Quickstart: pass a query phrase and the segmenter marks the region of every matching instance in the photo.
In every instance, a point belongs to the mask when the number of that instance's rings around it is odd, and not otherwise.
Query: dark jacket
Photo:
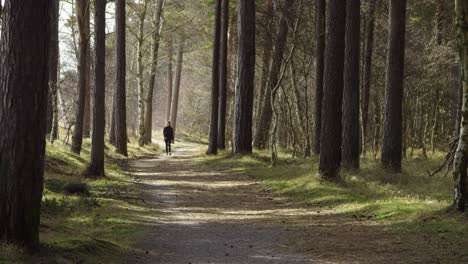
[[[164,128],[163,132],[164,138],[165,140],[169,140],[173,141],[174,139],[174,132],[172,127],[170,126],[168,126]]]

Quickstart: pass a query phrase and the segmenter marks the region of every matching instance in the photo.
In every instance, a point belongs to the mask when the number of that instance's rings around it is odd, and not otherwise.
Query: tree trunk
[[[267,144],[268,137],[272,119],[273,111],[271,104],[271,98],[272,90],[278,83],[284,55],[284,53],[286,46],[289,28],[288,22],[290,7],[294,2],[290,0],[284,2],[280,21],[276,40],[271,69],[269,75],[269,81],[264,96],[262,110],[257,122],[257,126],[255,131],[254,146],[259,149],[265,149]]]
[[[327,33],[327,44],[325,52],[324,87],[323,100],[320,157],[320,162],[319,169],[321,177],[327,180],[338,181],[341,159],[342,118],[343,77],[344,65],[345,37],[346,11],[346,5],[344,1],[338,0],[330,0],[328,4]]]
[[[160,42],[161,31],[163,26],[161,18],[165,2],[165,0],[158,0],[156,10],[154,21],[154,25],[156,29],[153,35],[153,44],[152,61],[151,68],[150,77],[147,95],[146,100],[145,128],[145,133],[144,144],[151,143],[152,139],[152,135],[153,127],[152,129],[153,113],[153,100],[154,88],[156,80],[156,74],[158,63],[158,57]]]
[[[91,136],[91,48],[90,41],[88,41],[88,55],[87,61],[88,65],[86,67],[86,89],[85,104],[85,108],[83,120],[83,137],[86,138],[90,138]],[[89,22],[87,28],[89,39],[91,38],[90,33],[89,26]]]
[[[116,65],[115,94],[114,112],[115,110],[115,144],[117,153],[127,156],[127,135],[126,112],[126,35],[126,7],[125,0],[115,0],[116,12]]]
[[[52,123],[50,137],[50,142],[53,143],[58,137],[58,117],[57,82],[58,77],[59,49],[59,43],[58,39],[59,31],[59,0],[52,0],[50,7],[50,35],[49,58],[49,88],[52,110]]]
[[[88,11],[85,19],[86,25],[85,29],[86,31],[86,35],[88,38],[87,57],[86,74],[85,89],[86,93],[85,94],[85,108],[84,112],[83,131],[83,138],[90,138],[91,134],[91,97],[90,99],[91,93],[91,58],[90,31],[90,10],[88,7]],[[88,3],[91,5],[91,2]]]
[[[239,0],[238,7],[238,61],[237,80],[235,104],[234,124],[233,133],[233,153],[238,154],[252,154],[252,125],[253,103],[253,96],[255,73],[255,48],[256,44],[255,40],[256,22],[256,11],[255,1],[245,0]]]
[[[88,17],[89,9],[89,0],[77,0],[76,3],[77,16],[79,29],[80,42],[79,47],[79,54],[78,73],[79,77],[78,86],[78,96],[75,120],[74,129],[72,140],[71,150],[75,153],[80,154],[82,147],[83,134],[84,118],[85,107],[86,87],[86,80],[88,61],[88,46],[89,37],[87,36],[86,23],[86,18]]]
[[[0,164],[0,240],[4,242],[12,242],[20,246],[24,246],[31,252],[36,252],[39,248],[40,209],[43,187],[46,122],[46,116],[48,96],[48,59],[50,35],[49,16],[51,8],[51,1],[24,0],[6,0],[2,21],[0,43],[0,100]]]
[[[310,140],[307,129],[308,125],[307,119],[302,116],[307,114],[304,106],[300,100],[300,93],[298,85],[296,79],[296,73],[293,58],[292,57],[290,62],[289,67],[292,89],[293,89],[293,97],[295,109],[294,110],[295,116],[298,123],[298,126],[305,138],[304,151],[304,156],[309,156],[310,152]]]
[[[362,135],[362,152],[365,153],[366,151],[366,145],[368,130],[369,111],[370,89],[372,74],[372,62],[374,42],[375,16],[375,12],[376,6],[379,0],[369,0],[369,6],[367,18],[366,35],[366,41],[364,55],[364,64],[363,83],[361,111],[362,129],[361,127]]]
[[[316,36],[317,40],[316,47],[316,71],[315,82],[316,86],[315,97],[315,128],[314,151],[318,155],[320,152],[321,137],[322,115],[322,108],[324,77],[325,49],[326,31],[326,27],[325,23],[326,19],[326,0],[316,0]]]
[[[385,105],[384,132],[382,147],[382,163],[384,167],[392,171],[397,172],[401,172],[402,146],[402,103],[404,84],[404,75],[405,41],[406,13],[406,0],[390,0],[389,31],[387,62]]]
[[[116,142],[115,125],[116,125],[115,118],[115,110],[116,96],[115,87],[113,96],[111,114],[111,119],[109,131],[109,143],[115,146]]]
[[[360,145],[359,146],[360,128],[359,129],[360,121],[359,115],[360,113],[360,84],[360,21],[360,0],[346,1],[346,20],[345,59],[344,82],[343,105],[343,122],[342,163],[344,167],[352,169],[358,169],[359,165]]]
[[[106,51],[105,40],[106,35],[105,31],[106,21],[105,23],[106,0],[94,0],[95,10],[95,26],[94,32],[95,36],[95,65],[94,69],[95,75],[94,81],[95,81],[94,97],[93,120],[91,155],[91,162],[85,173],[85,175],[93,177],[105,177],[104,160],[104,151],[105,145],[104,141],[105,131],[105,55]]]
[[[167,114],[166,118],[168,121],[171,120],[171,106],[172,102],[173,86],[173,72],[172,67],[173,47],[173,43],[172,34],[169,34],[168,39],[168,44],[167,42],[168,48],[168,59],[167,80],[167,87],[168,97],[167,110]]]
[[[265,91],[267,88],[271,58],[273,47],[273,34],[272,30],[274,29],[273,24],[274,19],[274,15],[273,0],[267,0],[265,4],[266,5],[265,16],[266,30],[265,34],[266,36],[263,45],[262,64],[259,90],[255,108],[256,112],[257,119],[261,112],[263,104],[263,100],[265,96]]]
[[[454,206],[456,210],[464,211],[466,206],[467,196],[466,189],[467,191],[467,164],[468,130],[468,52],[468,2],[461,0],[455,0],[456,16],[456,25],[458,33],[458,38],[460,57],[460,64],[463,81],[463,95],[462,118],[459,136],[458,146],[455,154],[453,175],[454,181]]]
[[[374,108],[374,124],[375,124],[373,140],[373,153],[374,159],[377,159],[377,153],[378,155],[380,141],[381,135],[381,109],[378,95],[376,94],[375,93],[373,102]]]
[[[220,89],[219,110],[218,133],[218,149],[226,149],[226,111],[228,84],[228,42],[229,14],[229,0],[222,0],[222,16],[221,35],[220,64]]]
[[[52,129],[53,117],[53,105],[52,100],[53,102],[52,96],[50,90],[48,96],[49,96],[47,104],[46,121],[46,136],[49,135],[50,135]]]
[[[181,80],[183,61],[184,46],[185,42],[185,37],[182,35],[180,39],[179,45],[177,53],[176,70],[175,82],[173,91],[173,95],[171,105],[171,125],[173,128],[174,132],[176,131],[177,117],[178,112],[179,94],[181,84]]]
[[[464,70],[461,66],[461,61],[460,64],[458,68],[458,74],[456,75],[458,79],[457,100],[457,106],[456,117],[454,135],[455,138],[458,138],[460,133],[462,116],[463,100],[463,91],[464,93],[463,78]]]
[[[148,0],[144,0],[141,12],[138,13],[139,21],[138,25],[137,46],[137,81],[138,89],[137,87],[138,103],[138,142],[139,146],[143,146],[145,143],[145,133],[146,135],[145,126],[145,115],[144,92],[144,75],[145,67],[143,62],[144,52],[143,47],[144,49],[145,36],[144,31],[144,27],[146,19],[147,9]]]
[[[213,46],[212,69],[212,77],[211,104],[210,111],[211,115],[210,122],[209,134],[208,141],[209,139],[207,154],[213,155],[217,154],[218,148],[218,131],[219,105],[220,83],[220,64],[220,52],[221,18],[221,1],[225,0],[216,0],[215,3],[215,13],[214,36]]]

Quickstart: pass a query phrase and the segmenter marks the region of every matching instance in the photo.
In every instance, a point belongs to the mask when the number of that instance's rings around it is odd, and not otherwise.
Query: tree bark
[[[445,17],[445,0],[436,0],[436,16],[435,35],[436,41],[438,45],[441,45],[443,41],[443,36]]]
[[[359,146],[360,128],[359,129],[360,121],[359,115],[360,113],[360,85],[359,87],[360,78],[360,0],[346,1],[346,18],[345,49],[344,89],[343,96],[343,120],[342,165],[347,168],[354,169],[358,169],[359,165],[360,145]]]
[[[78,96],[75,120],[74,129],[72,140],[71,150],[75,153],[80,154],[82,148],[83,132],[84,117],[85,107],[86,85],[86,78],[87,72],[86,68],[88,65],[88,43],[89,39],[87,35],[86,24],[87,13],[89,13],[89,0],[77,0],[76,3],[77,16],[79,28],[80,43],[79,46],[79,57],[78,70],[79,80],[77,90],[78,88]]]
[[[168,97],[167,110],[167,114],[166,118],[168,121],[171,120],[171,106],[172,102],[173,84],[173,71],[172,67],[173,47],[173,43],[172,34],[169,34],[168,39],[168,44],[167,42],[168,48],[168,62],[167,77],[167,89]]]
[[[160,42],[160,38],[163,24],[161,19],[165,2],[165,0],[158,0],[156,10],[154,21],[154,25],[156,29],[153,35],[153,42],[152,61],[151,68],[150,77],[147,95],[146,100],[145,128],[145,133],[144,144],[151,143],[152,139],[152,135],[153,127],[152,129],[153,113],[153,100],[154,88],[156,81],[156,74],[158,62],[158,57]]]
[[[144,91],[144,75],[145,67],[143,61],[144,53],[143,48],[145,40],[144,27],[146,19],[148,0],[144,0],[143,3],[142,10],[137,14],[139,18],[138,28],[137,43],[137,81],[138,89],[137,87],[138,103],[138,142],[139,146],[143,146],[145,143],[145,133],[146,135],[145,126],[145,114]]]
[[[271,56],[273,49],[273,34],[272,30],[274,29],[273,24],[274,19],[274,15],[273,0],[267,0],[265,4],[266,5],[265,16],[266,30],[265,35],[265,39],[263,45],[262,64],[259,90],[255,108],[256,112],[256,118],[260,115],[262,109],[264,96],[265,96],[265,91],[267,88],[268,79],[271,60]]]
[[[455,138],[458,138],[460,133],[462,116],[463,100],[463,94],[464,90],[463,81],[463,70],[464,70],[461,66],[461,60],[458,69],[458,74],[456,75],[458,79],[457,96],[457,106],[456,117],[454,135]]]
[[[390,0],[389,29],[388,49],[387,53],[385,107],[384,133],[382,147],[382,163],[385,168],[395,172],[401,172],[402,146],[402,106],[404,83],[404,75],[405,41],[406,15],[406,0]]]
[[[222,0],[222,16],[221,35],[220,64],[220,95],[219,104],[218,137],[218,149],[226,149],[226,112],[228,84],[228,47],[229,11],[229,0]]]
[[[59,43],[58,39],[59,31],[59,0],[52,0],[50,7],[50,35],[49,58],[49,88],[52,110],[52,121],[50,137],[50,142],[53,143],[58,137],[58,115],[57,84],[58,74],[59,52]]]
[[[36,252],[39,248],[40,209],[43,187],[46,122],[46,116],[48,96],[48,59],[50,35],[50,29],[49,16],[51,8],[51,1],[24,0],[6,0],[2,21],[0,43],[0,96],[0,160],[0,241],[9,242],[25,247],[31,252]]]
[[[91,52],[90,37],[91,39],[90,32],[90,10],[89,7],[87,12],[85,20],[86,24],[85,28],[86,32],[86,35],[88,39],[87,58],[86,72],[85,91],[85,99],[83,129],[83,138],[90,138],[91,134],[91,97],[90,99],[91,93],[91,58],[92,60]],[[91,2],[88,3],[91,5]]]
[[[178,111],[179,95],[181,83],[181,79],[183,62],[183,55],[184,51],[185,37],[182,35],[180,38],[177,54],[176,69],[175,82],[173,91],[173,95],[171,105],[171,125],[173,128],[174,132],[176,132],[177,117]]]
[[[272,89],[277,86],[279,80],[279,76],[283,62],[284,53],[286,46],[289,28],[288,22],[290,7],[294,2],[290,0],[286,0],[283,4],[281,12],[282,12],[275,44],[271,69],[269,75],[269,81],[264,96],[263,104],[260,116],[259,116],[255,133],[254,146],[259,149],[265,149],[266,147],[272,120],[273,111],[271,103],[271,99]]]
[[[115,120],[115,144],[117,153],[127,156],[127,135],[126,112],[126,35],[126,5],[125,0],[115,0],[116,12],[116,63],[115,96],[114,110]]]
[[[114,92],[112,100],[111,119],[109,131],[109,143],[115,146],[116,142],[115,125],[116,125],[115,120],[115,110],[116,96],[115,89],[114,87]]]
[[[220,79],[220,49],[221,27],[221,2],[226,0],[216,0],[215,3],[215,13],[214,36],[213,46],[212,69],[212,77],[211,104],[210,111],[211,115],[210,122],[209,134],[208,141],[209,139],[207,154],[213,155],[217,154],[218,148],[218,127],[219,109]]]
[[[237,80],[235,104],[234,124],[233,133],[233,153],[238,154],[252,154],[252,126],[253,104],[253,96],[255,73],[255,51],[256,11],[255,1],[245,0],[239,0],[238,5],[238,61]]]
[[[315,97],[315,128],[314,151],[317,155],[320,153],[321,128],[322,122],[322,109],[323,91],[325,56],[326,24],[325,26],[326,16],[326,0],[316,0],[316,36],[317,40],[316,45],[316,67],[315,82],[316,86]]]
[[[341,159],[342,118],[343,76],[344,66],[345,34],[346,6],[345,1],[337,0],[330,0],[328,4],[327,33],[327,44],[325,52],[324,87],[323,100],[320,157],[319,169],[321,177],[327,180],[335,181],[339,181],[339,175]]]
[[[365,153],[366,151],[366,143],[368,135],[369,106],[370,96],[370,88],[372,76],[372,62],[374,42],[375,16],[375,10],[379,0],[369,0],[369,6],[367,18],[366,35],[366,40],[364,56],[364,68],[362,98],[361,111],[362,129],[361,127],[362,135],[362,152]]]
[[[468,125],[468,46],[468,2],[461,0],[455,0],[456,18],[456,23],[460,57],[460,64],[463,81],[463,95],[462,118],[458,144],[454,160],[453,179],[454,177],[454,208],[459,211],[464,211],[466,206],[467,197],[467,169]]]
[[[106,51],[105,40],[106,36],[105,29],[106,23],[105,19],[106,5],[106,0],[94,0],[95,12],[95,26],[94,30],[95,40],[95,79],[93,118],[92,140],[91,151],[91,162],[85,173],[86,176],[91,177],[105,177],[104,155],[105,141],[104,143],[105,129],[105,57]]]

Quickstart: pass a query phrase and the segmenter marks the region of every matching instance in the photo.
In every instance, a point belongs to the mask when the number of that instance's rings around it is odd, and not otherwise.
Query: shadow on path
[[[270,193],[255,179],[242,173],[227,171],[218,171],[191,160],[196,156],[203,152],[202,146],[192,143],[178,143],[175,150],[175,155],[170,157],[163,156],[131,161],[128,165],[128,172],[137,177],[143,191],[143,199],[150,204],[154,213],[144,219],[148,224],[153,226],[152,230],[138,246],[140,252],[128,258],[128,263],[317,263],[462,263],[460,257],[455,254],[449,242],[442,242],[437,239],[409,234],[404,235],[385,231],[383,226],[371,221],[360,221],[346,216],[333,213],[333,209],[324,210],[297,203]]]

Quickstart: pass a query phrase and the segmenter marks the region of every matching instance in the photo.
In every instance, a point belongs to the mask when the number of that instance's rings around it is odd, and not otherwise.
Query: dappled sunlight
[[[188,247],[193,254],[192,259],[196,263],[197,249],[203,246],[202,253],[211,248],[215,251],[214,258],[218,260],[242,254],[242,258],[247,263],[251,261],[262,263],[302,263],[309,262],[306,252],[313,252],[324,247],[304,242],[320,239],[325,245],[337,247],[345,255],[315,255],[315,263],[340,263],[349,255],[359,259],[369,255],[376,245],[370,242],[377,236],[383,246],[388,245],[395,238],[385,230],[391,225],[378,222],[379,217],[389,217],[415,207],[420,207],[437,202],[430,199],[423,201],[406,197],[397,205],[394,200],[387,200],[381,191],[367,192],[375,199],[370,203],[368,197],[356,192],[361,187],[352,185],[347,190],[338,185],[321,183],[316,174],[310,172],[310,166],[299,165],[300,170],[295,172],[279,167],[267,179],[275,190],[296,198],[278,197],[248,174],[263,170],[272,172],[271,168],[256,165],[257,161],[247,158],[234,159],[233,163],[214,157],[200,156],[194,159],[195,152],[177,157],[138,160],[129,164],[128,170],[142,188],[144,202],[151,205],[151,214],[136,208],[130,211],[130,221],[154,228],[156,232],[149,236],[147,254],[161,261],[171,258],[170,252],[186,251]],[[345,241],[357,239],[360,243],[352,247]],[[367,212],[373,210],[381,210],[378,216]],[[232,237],[234,241],[226,243]],[[263,242],[257,240],[262,236]],[[165,249],[161,254],[160,247]],[[227,247],[230,253],[225,253]],[[343,241],[337,244],[338,239]]]

